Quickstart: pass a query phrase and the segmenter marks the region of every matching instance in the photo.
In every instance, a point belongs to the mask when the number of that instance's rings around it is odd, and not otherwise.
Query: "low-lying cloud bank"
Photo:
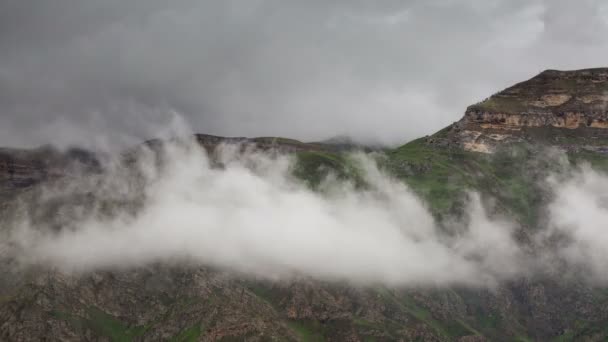
[[[321,191],[313,191],[291,175],[294,159],[252,151],[244,154],[236,146],[221,146],[212,162],[197,144],[180,142],[164,145],[164,166],[159,169],[151,153],[130,168],[138,169],[138,183],[119,167],[112,168],[97,181],[62,188],[62,195],[91,186],[101,199],[110,200],[129,197],[140,184],[143,196],[136,214],[124,212],[110,216],[101,214],[105,209],[100,203],[93,213],[71,221],[59,232],[50,233],[26,219],[14,224],[5,245],[18,252],[18,260],[25,264],[43,264],[71,272],[82,272],[103,268],[126,268],[158,262],[186,262],[232,270],[270,279],[283,279],[302,275],[324,280],[344,280],[359,284],[381,283],[399,286],[432,285],[460,285],[491,286],[501,281],[532,274],[560,257],[567,265],[582,266],[594,281],[608,282],[602,268],[607,262],[608,232],[604,226],[608,221],[607,178],[589,169],[584,169],[566,183],[554,184],[555,199],[549,206],[550,221],[547,228],[539,229],[534,237],[543,250],[533,255],[514,238],[515,223],[488,218],[478,195],[471,193],[465,222],[448,224],[451,234],[438,227],[428,209],[404,184],[381,172],[371,159],[363,155],[351,156],[362,170],[368,187],[359,190],[349,183],[328,177]],[[544,243],[558,235],[562,237],[559,244]]]

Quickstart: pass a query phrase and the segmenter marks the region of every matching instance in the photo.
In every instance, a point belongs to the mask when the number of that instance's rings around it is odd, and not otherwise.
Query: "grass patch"
[[[491,313],[484,313],[479,311],[476,313],[475,320],[476,322],[483,331],[493,331],[497,330],[500,326],[501,318],[498,314],[490,312]]]
[[[469,107],[469,109],[475,109],[483,111],[494,112],[508,113],[515,114],[525,112],[529,107],[523,102],[518,98],[510,97],[493,96],[479,103]]]
[[[146,331],[146,327],[140,326],[136,326],[132,327],[126,324],[112,316],[97,308],[92,307],[87,310],[89,318],[87,322],[90,328],[101,335],[109,337],[112,341],[123,342],[131,341],[136,337],[141,336]]]
[[[183,331],[178,335],[169,340],[171,341],[169,342],[193,342],[197,341],[202,334],[202,331],[200,323],[198,323],[194,325]]]
[[[425,138],[420,138],[400,147],[388,153],[387,170],[398,178],[402,180],[425,201],[433,214],[440,220],[444,217],[459,217],[464,211],[464,206],[468,203],[466,194],[471,190],[496,200],[496,210],[513,217],[525,225],[532,227],[539,221],[539,210],[546,192],[540,184],[551,172],[560,170],[560,161],[546,156],[544,149],[523,143],[509,146],[491,155],[435,146],[427,144]],[[608,159],[605,164],[608,168]]]
[[[306,152],[300,152],[296,154],[296,162],[292,171],[295,176],[303,181],[313,189],[317,189],[324,179],[325,179],[332,173],[338,180],[348,181],[352,181],[357,185],[363,184],[360,172],[353,161],[343,154],[324,152],[314,152],[308,151]]]
[[[590,164],[592,168],[593,168],[599,171],[608,172],[608,155],[602,153],[584,150],[576,153],[569,153],[568,156],[569,160],[572,164],[579,165],[586,163]]]
[[[49,312],[52,317],[66,321],[72,325],[75,329],[82,330],[89,329],[98,335],[106,337],[115,342],[129,342],[143,335],[148,327],[140,326],[130,326],[111,315],[106,313],[95,307],[90,307],[86,310],[87,318],[64,312],[56,311]]]
[[[468,178],[462,162],[466,157],[466,152],[449,153],[445,150],[427,145],[423,137],[388,153],[387,168],[392,174],[406,182],[411,188],[423,198],[434,212],[441,215],[449,213],[458,207],[459,199],[465,190],[473,187]]]
[[[365,328],[372,329],[377,329],[382,327],[380,325],[373,322],[371,322],[367,320],[355,317],[354,319],[353,317],[353,323],[358,326]]]
[[[324,327],[320,327],[318,322],[310,321],[288,321],[288,326],[297,334],[301,341],[306,342],[322,342],[326,340],[322,332]]]
[[[276,309],[277,307],[275,303],[275,299],[277,295],[276,291],[275,291],[266,284],[252,283],[247,284],[247,288],[252,292],[259,298],[261,299],[272,307]]]
[[[604,321],[594,321],[596,322],[577,320],[573,326],[561,335],[554,338],[553,341],[559,342],[574,341],[585,340],[604,341],[608,340],[608,322]]]
[[[376,290],[381,297],[386,301],[390,303],[395,303],[403,311],[429,326],[437,335],[451,339],[469,335],[480,335],[480,333],[462,321],[457,319],[451,320],[447,322],[441,322],[433,318],[432,314],[425,308],[417,304],[411,296],[404,294],[398,296],[392,293],[387,288],[378,288]]]

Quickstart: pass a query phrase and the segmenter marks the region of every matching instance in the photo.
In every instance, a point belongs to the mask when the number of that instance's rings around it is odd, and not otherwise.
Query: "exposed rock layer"
[[[598,139],[602,140],[608,136],[605,130],[608,129],[608,68],[603,68],[570,71],[547,70],[527,81],[515,85],[502,91],[479,103],[468,107],[463,118],[452,126],[448,136],[452,143],[458,144],[465,149],[478,152],[492,152],[500,144],[534,139],[539,140],[543,139],[542,129],[553,128],[573,131],[559,134],[580,139],[578,145],[598,145]],[[564,145],[558,141],[548,141],[553,144]]]

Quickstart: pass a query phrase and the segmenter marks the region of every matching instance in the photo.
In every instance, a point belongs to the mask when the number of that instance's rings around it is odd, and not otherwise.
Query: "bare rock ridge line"
[[[490,153],[500,144],[532,140],[570,147],[567,145],[592,146],[596,149],[604,145],[608,136],[608,67],[569,71],[547,70],[528,80],[517,84],[495,94],[483,101],[468,107],[462,119],[443,132],[444,136],[437,136],[442,144],[455,144],[466,150],[479,152]]]

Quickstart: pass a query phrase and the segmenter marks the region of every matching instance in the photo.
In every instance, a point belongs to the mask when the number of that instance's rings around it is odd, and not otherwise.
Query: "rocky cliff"
[[[553,144],[566,146],[570,145],[602,147],[608,144],[608,68],[598,68],[570,71],[546,70],[529,80],[519,83],[500,92],[481,102],[468,107],[462,119],[453,125],[447,133],[452,143],[458,144],[466,150],[488,153],[494,151],[497,145],[528,140],[543,141]]]

